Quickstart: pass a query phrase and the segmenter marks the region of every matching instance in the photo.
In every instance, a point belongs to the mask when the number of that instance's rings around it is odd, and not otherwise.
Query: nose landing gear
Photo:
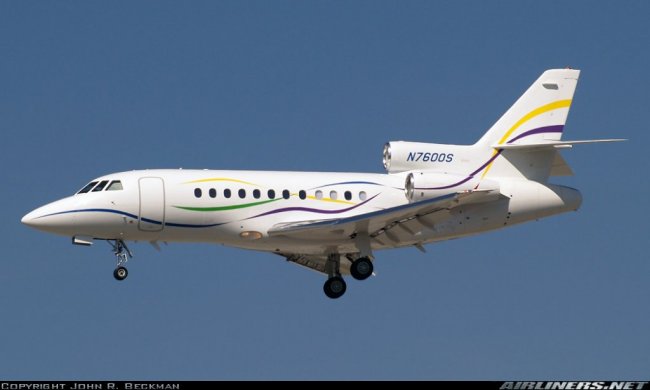
[[[113,273],[114,278],[119,281],[125,280],[128,275],[128,270],[124,266],[129,259],[133,257],[132,252],[128,248],[123,240],[107,240],[112,247],[117,261],[116,268]]]
[[[119,281],[124,280],[128,275],[128,270],[124,267],[120,266],[115,269],[113,273],[114,278]]]

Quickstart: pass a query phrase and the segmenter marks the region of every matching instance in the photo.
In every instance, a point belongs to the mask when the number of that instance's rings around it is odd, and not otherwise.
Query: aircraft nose
[[[61,224],[60,218],[51,218],[52,214],[49,206],[43,206],[32,211],[22,217],[21,222],[27,226],[38,229],[45,230],[49,228],[53,228]]]
[[[28,213],[22,217],[21,222],[25,225],[40,230],[54,233],[67,234],[70,229],[74,227],[74,217],[66,212],[69,201],[66,198],[40,207]]]
[[[35,211],[37,210],[34,210],[22,217],[21,222],[22,223],[28,226],[33,227],[34,227],[37,222],[36,223],[36,218]]]

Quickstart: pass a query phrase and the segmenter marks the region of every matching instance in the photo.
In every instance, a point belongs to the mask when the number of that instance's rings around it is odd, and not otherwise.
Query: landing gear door
[[[154,232],[160,231],[164,228],[165,218],[165,202],[164,183],[162,178],[154,177],[139,178],[140,204],[138,226],[140,230]]]

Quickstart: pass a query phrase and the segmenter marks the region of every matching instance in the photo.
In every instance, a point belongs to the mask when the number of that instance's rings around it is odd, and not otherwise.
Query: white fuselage
[[[404,192],[404,182],[408,172],[393,174],[193,170],[141,170],[111,174],[98,178],[92,182],[121,181],[121,190],[102,190],[76,194],[36,209],[23,218],[23,222],[38,229],[68,236],[158,242],[214,242],[236,247],[281,253],[324,254],[333,250],[343,253],[355,251],[352,241],[314,237],[297,240],[280,236],[269,237],[268,230],[277,225],[290,222],[343,218],[386,209],[410,203]],[[403,231],[387,232],[388,239],[372,240],[372,250],[420,244],[468,235],[575,209],[581,204],[578,190],[529,181],[505,179],[499,182],[502,201],[455,208],[439,218],[433,217],[428,228],[424,226],[417,231]],[[427,195],[438,196],[456,191],[452,189],[443,189]]]

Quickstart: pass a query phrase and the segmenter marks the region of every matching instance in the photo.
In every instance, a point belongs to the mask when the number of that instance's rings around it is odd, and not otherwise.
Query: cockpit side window
[[[90,191],[98,182],[99,181],[93,181],[88,184],[79,191],[78,194],[86,193]]]
[[[120,180],[115,180],[110,183],[110,184],[106,189],[106,191],[114,191],[123,190],[123,188],[122,184]]]
[[[107,184],[108,184],[108,180],[103,180],[94,188],[93,188],[92,192],[97,192],[102,191]]]

